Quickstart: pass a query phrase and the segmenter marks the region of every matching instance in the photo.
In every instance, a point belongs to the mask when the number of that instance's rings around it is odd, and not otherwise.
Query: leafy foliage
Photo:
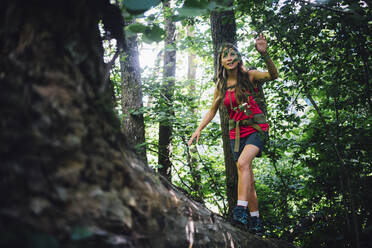
[[[127,11],[131,14],[139,14],[143,13],[152,7],[153,7],[159,4],[160,2],[160,0],[148,0],[144,1],[130,0],[125,0],[123,3],[123,4],[126,8]]]
[[[370,121],[371,111],[369,87],[371,79],[366,76],[371,69],[369,62],[371,58],[370,39],[365,25],[357,25],[356,19],[364,20],[371,11],[366,4],[356,6],[347,1],[322,5],[316,5],[302,1],[278,3],[274,1],[272,7],[256,4],[248,4],[242,0],[241,9],[249,13],[256,30],[265,31],[271,38],[271,51],[275,51],[274,58],[282,62],[281,68],[283,85],[268,85],[269,105],[281,111],[269,111],[272,115],[274,133],[268,155],[273,164],[277,167],[282,184],[279,188],[280,196],[275,202],[282,202],[283,213],[274,213],[281,218],[283,225],[278,234],[284,237],[297,240],[303,247],[337,247],[366,245],[369,241],[363,230],[363,223],[370,223],[369,217],[370,207],[364,201],[371,170],[371,157],[366,154],[371,148],[366,139],[370,139],[371,130]],[[301,220],[313,214],[320,216],[312,225],[300,229]],[[299,171],[304,176],[303,180],[297,181],[296,175]],[[289,139],[282,139],[283,132]],[[297,231],[290,235],[290,229]],[[292,170],[286,170],[290,165]],[[364,189],[362,194],[358,189]],[[357,10],[357,15],[352,9]]]
[[[270,122],[270,140],[263,158],[255,159],[254,169],[261,213],[268,235],[289,240],[302,247],[371,247],[372,226],[371,211],[372,166],[371,143],[372,108],[370,86],[372,50],[370,33],[372,12],[370,1],[346,1],[264,0],[255,1],[237,0],[234,9],[237,21],[239,47],[247,67],[266,68],[254,48],[253,37],[258,33],[264,33],[269,41],[269,53],[279,67],[280,79],[264,85]],[[187,193],[225,215],[225,181],[219,124],[213,121],[202,133],[201,144],[188,148],[185,143],[210,105],[213,85],[212,81],[213,63],[210,31],[205,19],[208,12],[219,8],[219,2],[187,1],[178,4],[178,15],[173,20],[180,20],[177,46],[178,52],[192,51],[198,55],[199,64],[205,76],[198,78],[195,83],[177,77],[173,107],[176,117],[170,118],[165,114],[169,106],[160,89],[160,68],[152,68],[153,72],[144,76],[144,93],[150,103],[142,110],[146,115],[147,142],[150,157],[157,152],[156,124],[161,120],[166,120],[174,127],[173,146],[174,184],[184,189]],[[145,33],[156,19],[150,18],[148,25],[136,24],[127,31]],[[194,25],[195,37],[187,37],[183,25]],[[196,85],[194,92],[189,91],[191,83]],[[156,169],[156,163],[150,160],[150,165]],[[199,168],[197,176],[192,168]],[[197,159],[190,160],[194,153]],[[197,183],[201,185],[197,188],[193,187]]]

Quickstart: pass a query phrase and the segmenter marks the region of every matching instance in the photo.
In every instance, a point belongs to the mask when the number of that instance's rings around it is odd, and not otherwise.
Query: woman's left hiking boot
[[[248,227],[249,221],[249,217],[247,212],[247,208],[242,206],[236,206],[233,210],[233,219],[232,223],[233,225],[246,230]]]

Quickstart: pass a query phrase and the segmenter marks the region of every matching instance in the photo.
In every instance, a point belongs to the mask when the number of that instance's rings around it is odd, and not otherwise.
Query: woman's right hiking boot
[[[250,220],[249,232],[253,233],[259,236],[263,236],[264,235],[264,231],[260,218],[256,216],[252,216],[251,215]]]

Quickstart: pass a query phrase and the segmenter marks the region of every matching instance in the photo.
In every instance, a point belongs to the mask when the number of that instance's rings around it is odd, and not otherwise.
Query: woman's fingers
[[[194,142],[192,141],[196,138],[194,137],[197,137],[197,143],[198,141],[198,137],[196,133],[193,133],[193,134],[188,142],[188,146],[189,146]]]
[[[266,37],[261,33],[257,36],[256,40],[266,40]]]
[[[189,147],[193,142],[193,141],[196,137],[196,142],[198,143],[199,142],[200,132],[197,132],[193,133],[193,134],[189,140],[187,144],[188,144]]]
[[[247,70],[243,64],[242,62],[241,66],[240,66],[242,71],[244,72],[248,71]]]
[[[192,135],[192,136],[189,140],[187,144],[188,144],[189,147],[192,143],[194,138],[194,135]]]
[[[192,143],[193,139],[193,134],[187,143],[189,147]]]

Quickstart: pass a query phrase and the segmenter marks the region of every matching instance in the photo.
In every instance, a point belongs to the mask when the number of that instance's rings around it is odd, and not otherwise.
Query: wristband
[[[270,59],[270,57],[268,53],[263,53],[265,54],[261,54],[262,59],[266,62],[266,61]]]

